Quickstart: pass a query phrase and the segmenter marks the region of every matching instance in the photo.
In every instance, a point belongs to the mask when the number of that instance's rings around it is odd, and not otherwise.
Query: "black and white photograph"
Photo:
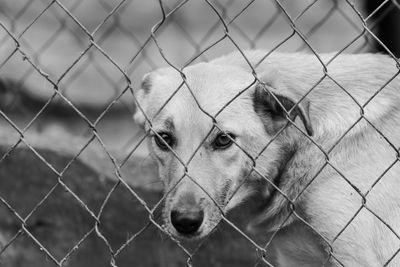
[[[400,267],[400,0],[64,0],[0,0],[0,267],[340,267]]]

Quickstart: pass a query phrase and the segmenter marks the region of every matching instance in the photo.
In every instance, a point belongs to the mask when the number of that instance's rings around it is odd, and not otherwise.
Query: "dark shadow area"
[[[376,21],[377,25],[376,30],[377,36],[382,43],[398,58],[400,57],[400,3],[394,1],[390,1],[377,10],[372,19]],[[379,0],[371,0],[369,1],[365,1],[366,9],[367,16],[376,10],[385,1]],[[388,53],[384,46],[381,45],[377,42],[375,42],[375,50],[384,53]]]

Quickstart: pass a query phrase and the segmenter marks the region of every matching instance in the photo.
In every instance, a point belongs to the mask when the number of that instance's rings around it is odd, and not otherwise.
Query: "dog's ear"
[[[278,72],[272,72],[262,75],[262,82],[257,84],[254,93],[254,107],[256,112],[263,118],[268,117],[269,119],[268,124],[272,123],[274,125],[266,125],[267,129],[279,130],[287,123],[287,114],[292,121],[298,116],[299,116],[309,136],[313,136],[313,130],[309,115],[309,106],[310,104],[307,98],[303,98],[294,88],[288,88],[288,86],[279,82],[280,77]]]
[[[134,121],[138,124],[143,127],[146,121],[146,119],[143,113],[143,112],[146,108],[147,104],[146,103],[146,96],[149,94],[152,83],[151,82],[151,73],[146,73],[148,74],[145,74],[142,80],[141,85],[139,89],[135,91],[135,97],[137,101],[135,109],[135,113],[133,117]],[[137,106],[138,102],[141,107],[141,109]]]

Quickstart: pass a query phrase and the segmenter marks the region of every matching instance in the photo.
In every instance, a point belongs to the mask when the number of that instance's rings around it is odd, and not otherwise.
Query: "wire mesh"
[[[0,195],[3,216],[17,222],[10,235],[6,234],[7,219],[0,237],[2,263],[12,266],[26,266],[26,261],[18,261],[15,247],[19,246],[32,262],[36,261],[43,266],[67,266],[72,262],[88,266],[92,260],[79,255],[79,251],[88,251],[88,246],[101,246],[108,254],[100,259],[105,266],[131,266],[147,258],[160,258],[166,262],[157,266],[175,266],[171,256],[163,254],[164,246],[169,246],[169,252],[180,257],[186,266],[220,266],[221,262],[209,262],[211,253],[221,253],[213,247],[207,250],[212,235],[193,245],[177,239],[163,225],[161,211],[165,200],[181,181],[190,180],[206,194],[220,211],[222,222],[237,237],[227,236],[218,241],[222,246],[231,238],[242,240],[235,249],[239,252],[243,243],[250,248],[251,257],[236,266],[276,266],[271,245],[287,222],[293,218],[319,238],[328,255],[323,265],[346,266],[334,249],[335,243],[362,213],[368,212],[376,223],[384,224],[388,233],[400,241],[399,231],[368,205],[370,193],[399,161],[399,149],[365,114],[366,108],[398,74],[389,79],[364,103],[360,103],[330,74],[329,67],[341,54],[366,52],[380,46],[392,59],[399,70],[399,60],[391,49],[377,37],[379,22],[390,12],[400,9],[400,5],[394,0],[383,1],[371,12],[366,11],[363,4],[348,1],[322,0],[290,2],[286,1],[188,1],[101,1],[28,0],[24,1],[6,1],[0,4],[1,90],[0,108],[1,123],[5,138],[0,165],[4,168],[10,165],[17,150],[23,148],[30,153],[37,164],[47,170],[51,179],[34,200],[22,208],[14,201],[30,190],[29,179],[9,195],[6,186]],[[289,203],[290,210],[280,226],[272,233],[261,233],[257,238],[243,230],[243,226],[227,215],[217,200],[199,184],[191,172],[191,163],[214,129],[224,132],[216,118],[237,98],[257,83],[262,83],[256,64],[246,57],[245,49],[263,48],[267,52],[262,61],[277,51],[305,52],[314,55],[321,65],[323,75],[291,109],[286,111],[287,123],[256,156],[252,155],[231,137],[231,140],[253,164],[236,191],[255,173],[259,176]],[[145,156],[149,153],[143,144],[152,136],[162,138],[152,125],[152,119],[145,115],[149,128],[143,134],[131,120],[134,110],[145,113],[135,93],[144,74],[161,66],[169,66],[183,78],[180,85],[157,113],[161,112],[182,88],[187,88],[199,110],[213,122],[213,126],[189,157],[183,158],[167,143],[163,141],[183,169],[182,176],[166,192],[149,201],[142,189],[147,186],[160,191],[160,184],[149,185],[142,181],[135,181],[136,177],[144,175],[140,172],[133,176],[127,169],[136,156]],[[296,196],[289,196],[258,168],[256,161],[279,135],[289,127],[296,127],[324,158],[321,167]],[[353,101],[360,113],[357,120],[326,148],[319,144],[294,122],[290,113],[325,80],[329,80]],[[248,64],[253,76],[253,82],[239,92],[214,115],[206,111],[197,99],[184,72],[189,65],[208,60],[234,50]],[[333,238],[317,230],[297,207],[302,195],[327,167],[344,181],[359,198],[359,207]],[[396,156],[365,191],[353,183],[351,177],[330,159],[347,134],[364,122],[375,131]],[[59,198],[79,207],[79,212],[89,223],[81,227],[74,240],[65,241],[69,246],[56,249],[40,237],[40,226],[47,226],[43,213],[47,209],[64,209]],[[88,196],[96,193],[103,178],[81,179],[78,184],[71,182],[71,173],[82,161],[94,162],[91,166],[108,179],[108,185],[96,199],[96,204]],[[45,137],[43,129],[52,129],[61,116],[64,124],[56,135],[66,130],[82,137],[73,150],[63,134],[55,142],[65,141],[67,145],[51,144],[38,140]],[[123,217],[125,212],[140,217],[140,227],[134,228],[114,224],[108,229],[107,224],[115,219],[110,214]],[[147,255],[131,252],[138,239],[149,238],[149,232],[158,234],[154,242],[158,252],[144,249]],[[400,245],[398,241],[389,257],[381,260],[383,266],[391,266],[400,252]],[[48,151],[53,145],[63,152],[68,151],[69,156],[60,163]],[[321,59],[321,52],[336,51],[328,62]],[[64,220],[69,221],[75,210],[65,210]],[[197,264],[195,259],[203,250],[207,257]],[[41,257],[30,256],[31,247],[37,248]],[[105,212],[109,207],[122,209],[113,213]],[[123,238],[112,236],[119,231]],[[28,247],[19,244],[23,238]],[[119,122],[112,116],[122,116]],[[64,229],[52,229],[54,234]],[[231,251],[222,257],[232,257]],[[130,210],[126,210],[127,205],[135,206]]]

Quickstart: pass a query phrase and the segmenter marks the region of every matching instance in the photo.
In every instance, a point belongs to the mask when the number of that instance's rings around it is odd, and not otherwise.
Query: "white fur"
[[[353,220],[352,218],[362,204],[362,198],[352,186],[356,187],[363,194],[371,190],[366,199],[366,206],[375,213],[400,235],[400,167],[399,162],[371,189],[373,184],[396,158],[396,152],[369,123],[362,119],[329,153],[329,162],[342,173],[327,165],[320,173],[320,169],[326,162],[326,156],[305,135],[292,126],[288,127],[277,140],[270,145],[257,160],[256,169],[272,181],[276,175],[283,147],[295,147],[296,151],[284,170],[279,188],[291,199],[296,199],[296,210],[333,248],[334,257],[344,266],[382,266],[400,247],[400,240],[375,216],[364,207]],[[323,67],[315,55],[272,53],[256,67],[257,78],[267,83],[276,84],[279,90],[292,92],[302,96],[308,93],[306,100],[310,103],[309,114],[314,133],[311,139],[327,152],[360,117],[360,107],[354,102],[353,98],[362,106],[399,71],[394,60],[382,55],[340,55],[326,66],[328,75],[309,94],[308,92],[324,75]],[[160,69],[151,74],[151,88],[148,93],[138,92],[138,100],[152,124],[153,130],[162,129],[166,118],[172,119],[179,144],[174,151],[183,161],[187,161],[212,127],[212,120],[199,109],[197,104],[213,117],[231,98],[256,81],[251,69],[240,53],[234,53],[209,62],[193,65],[183,70],[189,89],[185,84],[158,115],[157,111],[183,81],[180,74],[170,68]],[[213,152],[207,147],[211,141],[209,136],[188,165],[189,173],[196,183],[185,177],[167,199],[166,211],[169,211],[181,194],[191,191],[203,200],[207,220],[202,227],[202,235],[208,234],[219,221],[221,215],[214,202],[226,211],[234,207],[255,191],[245,183],[229,204],[218,200],[226,183],[230,183],[229,194],[242,180],[241,174],[250,168],[251,160],[241,149],[235,146],[224,152]],[[223,129],[237,134],[236,142],[254,158],[272,138],[265,130],[262,118],[254,111],[252,97],[255,85],[250,87],[220,113],[215,119]],[[396,148],[400,148],[400,79],[396,77],[364,107],[365,118],[384,134]],[[321,252],[312,253],[313,247],[329,247],[320,238],[318,242],[306,235],[282,234],[274,243],[276,264],[280,266],[295,266],[293,260],[308,256],[311,262],[320,262]],[[278,194],[255,222],[263,224],[262,231],[266,232],[276,230],[289,215],[288,203],[282,195]],[[153,143],[152,150],[155,158],[165,163],[160,165],[160,175],[167,189],[172,187],[183,174],[183,167],[171,153],[157,151]],[[299,257],[289,257],[291,240],[303,240],[306,244]],[[246,51],[246,56],[254,67],[262,59],[266,51]],[[285,231],[295,233],[301,222],[293,215],[287,222]],[[134,118],[148,129],[150,125],[139,110]],[[400,266],[400,256],[396,256],[389,266]],[[253,182],[264,179],[253,173],[248,182]],[[333,54],[321,55],[322,62],[327,63]],[[319,174],[300,196],[298,195],[317,173]],[[268,198],[273,190],[268,185],[264,192]],[[303,123],[297,118],[296,125],[304,131]],[[333,258],[329,264],[341,266]],[[179,235],[171,229],[172,234]],[[344,231],[336,238],[345,226]],[[166,215],[167,228],[169,223]]]

